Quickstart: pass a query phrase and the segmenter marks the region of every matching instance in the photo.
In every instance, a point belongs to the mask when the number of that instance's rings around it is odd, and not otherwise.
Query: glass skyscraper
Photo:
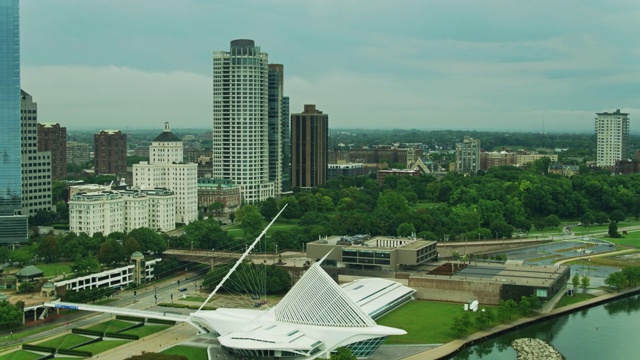
[[[2,130],[0,134],[0,243],[13,243],[27,241],[27,216],[20,216],[22,191],[21,180],[21,134],[20,111],[20,73],[19,18],[19,0],[0,0],[0,126]]]

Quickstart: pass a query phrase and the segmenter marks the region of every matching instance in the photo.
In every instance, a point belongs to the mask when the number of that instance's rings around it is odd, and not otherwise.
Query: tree
[[[5,300],[0,301],[0,328],[5,329],[10,329],[18,327],[22,325],[22,321],[24,313],[24,302],[20,301],[14,305]]]
[[[346,347],[340,347],[335,350],[335,352],[332,352],[329,359],[332,360],[357,360],[357,357],[352,353],[351,349],[350,349]]]
[[[572,277],[572,281],[573,289],[575,290],[577,289],[580,283],[580,276],[577,274],[576,274]]]
[[[135,252],[137,252],[142,251],[138,242],[135,238],[128,236],[130,237],[127,237],[123,244],[124,256],[125,254],[126,259],[130,258],[130,256]]]
[[[618,232],[618,226],[616,222],[615,221],[611,221],[609,224],[608,235],[613,238],[620,238],[621,236]]]
[[[74,264],[72,266],[72,271],[76,272],[80,276],[92,273],[99,272],[101,267],[97,259],[90,254],[89,256],[84,256],[78,255],[75,260]]]
[[[400,224],[397,230],[397,235],[401,237],[409,237],[411,234],[416,232],[415,226],[411,223],[406,222],[401,224]]]
[[[583,276],[581,280],[581,287],[583,288],[583,292],[586,292],[588,288],[590,285],[590,278],[586,276]]]
[[[532,310],[532,306],[531,302],[528,297],[524,296],[522,296],[520,301],[518,305],[518,309],[521,315],[525,316],[529,316],[530,315]]]
[[[208,211],[216,214],[217,215],[218,215],[223,211],[225,206],[224,203],[216,201],[216,202],[211,203],[208,208]]]
[[[456,337],[461,337],[467,333],[468,327],[466,326],[466,322],[461,318],[463,317],[453,317],[453,322],[450,328],[452,330]]]
[[[617,223],[617,222],[624,221],[626,217],[623,211],[617,209],[613,211],[612,211],[609,216],[610,220],[611,220]]]
[[[0,246],[0,263],[4,263],[10,260],[10,251],[8,247],[6,246]]]
[[[618,271],[610,274],[608,276],[605,280],[604,283],[612,288],[617,290],[620,289],[626,288],[628,284],[628,280],[624,273],[622,271]]]
[[[118,241],[114,239],[109,239],[103,242],[98,253],[97,257],[100,262],[107,265],[118,264],[122,262],[126,259],[125,252],[122,245]]]
[[[625,275],[626,281],[628,285],[633,287],[637,286],[640,281],[640,267],[634,266],[635,267],[630,267],[624,268],[621,273]]]
[[[263,201],[260,205],[260,212],[265,219],[272,219],[277,215],[278,211],[279,211],[277,202],[275,198],[271,197]]]
[[[20,265],[21,266],[33,259],[33,254],[29,248],[25,247],[21,247],[15,249],[10,252],[9,257],[9,261],[12,263],[16,263]]]
[[[50,234],[41,239],[40,245],[38,251],[38,255],[43,258],[46,263],[51,263],[57,261],[60,255],[60,251],[57,239],[54,235]]]
[[[546,225],[546,227],[552,228],[556,228],[561,224],[561,220],[560,219],[557,215],[553,214],[544,218],[544,221]]]
[[[264,226],[264,222],[262,216],[256,211],[244,215],[242,221],[240,225],[244,232],[245,238],[255,238],[259,235],[262,230]]]
[[[230,212],[229,215],[229,219],[231,222],[233,224],[236,217],[235,212]]]
[[[151,228],[141,228],[135,229],[128,233],[128,237],[134,238],[139,244],[141,252],[146,252],[161,253],[165,250],[167,246],[166,242],[161,235],[152,230]]]

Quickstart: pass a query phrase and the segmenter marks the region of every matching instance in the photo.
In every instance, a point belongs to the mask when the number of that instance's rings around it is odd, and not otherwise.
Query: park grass
[[[69,334],[58,337],[36,344],[35,345],[41,346],[52,347],[57,349],[60,348],[66,349],[74,346],[88,341],[93,339],[89,337],[76,334]]]
[[[12,339],[17,340],[24,338],[28,336],[49,330],[56,327],[57,327],[61,325],[51,324],[53,325],[49,325],[41,327],[29,328],[28,330],[17,332],[12,335]],[[0,351],[2,351],[8,348],[15,346],[17,344],[13,344],[2,347],[0,347]],[[7,334],[2,334],[4,335],[0,335],[0,339],[3,339],[1,338]]]
[[[43,355],[28,351],[23,350],[19,350],[14,352],[13,352],[0,356],[0,360],[31,360],[40,359]]]
[[[635,266],[640,266],[640,258],[636,258],[632,259],[628,258],[622,258],[626,255],[628,255],[632,253],[626,253],[622,255],[617,255],[597,257],[591,257],[589,261],[585,261],[584,259],[580,259],[574,260],[564,264],[565,265],[597,266],[607,266],[612,267],[623,268]]]
[[[87,351],[92,352],[94,355],[123,345],[128,343],[131,341],[123,340],[105,340],[83,346],[82,347],[74,348],[74,350]]]
[[[131,329],[121,332],[121,334],[133,335],[137,335],[141,338],[150,335],[164,330],[172,326],[168,325],[151,325],[147,324],[147,325],[140,327],[132,329]]]
[[[555,306],[555,308],[557,308],[577,303],[590,299],[596,296],[588,294],[582,293],[574,293],[574,296],[568,296],[565,294],[558,302]]]
[[[62,275],[63,273],[68,274],[72,274],[71,266],[74,264],[70,262],[62,262],[58,263],[49,263],[51,264],[41,263],[34,265],[44,272],[44,277],[53,277],[58,275]]]
[[[462,316],[465,312],[461,303],[449,303],[419,300],[415,300],[406,304],[377,320],[377,324],[403,329],[408,332],[406,335],[389,337],[386,343],[391,344],[438,344],[450,342],[458,338],[451,329],[453,322],[453,318]],[[471,313],[472,329],[468,332],[474,332],[481,329],[474,329],[476,313]]]
[[[174,346],[168,349],[161,352],[162,354],[169,355],[179,355],[186,356],[190,360],[208,360],[207,349],[205,348],[196,347],[192,347],[181,345],[177,345],[179,346]]]
[[[134,323],[120,320],[111,320],[86,328],[88,330],[103,332],[117,332],[121,330],[134,325]]]
[[[633,231],[635,232],[630,232],[620,238],[598,237],[604,240],[609,241],[617,245],[625,246],[635,248],[640,248],[640,231]]]

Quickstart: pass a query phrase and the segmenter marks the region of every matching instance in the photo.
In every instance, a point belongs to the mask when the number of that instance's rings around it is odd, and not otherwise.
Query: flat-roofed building
[[[89,163],[91,158],[90,156],[91,152],[91,148],[90,144],[73,141],[68,141],[66,146],[67,158],[67,163],[77,165],[83,165]]]
[[[387,237],[382,236],[371,238],[367,235],[356,235],[347,237],[334,236],[306,243],[306,254],[308,258],[320,258],[329,253],[327,259],[336,261],[339,266],[371,266],[394,269],[398,266],[415,266],[438,259],[436,241],[426,241],[407,238]]]
[[[516,165],[518,166],[522,166],[543,158],[546,157],[550,159],[552,163],[557,162],[558,160],[558,155],[556,154],[519,154],[517,155],[516,156]]]
[[[38,123],[37,128],[38,134],[37,138],[39,151],[47,151],[51,152],[51,175],[54,180],[61,180],[65,179],[67,173],[66,169],[67,165],[67,153],[66,149],[67,145],[67,136],[66,127],[62,127],[59,123]]]
[[[216,202],[224,204],[222,212],[227,213],[235,211],[241,204],[241,198],[240,191],[237,185],[233,184],[231,180],[225,179],[199,178],[198,181],[198,208],[204,213],[208,213],[210,205]]]
[[[344,164],[328,164],[327,181],[338,178],[342,176],[346,176],[353,177],[366,175],[367,171],[364,167],[362,163],[346,163]]]

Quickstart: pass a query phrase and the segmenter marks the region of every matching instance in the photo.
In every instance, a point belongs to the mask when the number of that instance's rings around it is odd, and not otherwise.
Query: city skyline
[[[593,132],[594,113],[618,109],[630,113],[631,132],[638,128],[634,115],[640,110],[638,61],[637,38],[640,4],[630,1],[584,3],[579,1],[522,3],[501,1],[471,2],[294,1],[214,3],[195,1],[178,4],[168,1],[130,3],[119,1],[86,3],[78,0],[67,0],[53,3],[21,0],[23,89],[38,97],[42,121],[60,123],[70,128],[153,128],[158,121],[169,121],[195,128],[207,128],[211,121],[211,53],[224,48],[232,39],[251,38],[267,50],[270,62],[283,64],[292,109],[301,109],[305,103],[313,103],[332,115],[332,128],[381,128],[455,129],[566,132]]]

